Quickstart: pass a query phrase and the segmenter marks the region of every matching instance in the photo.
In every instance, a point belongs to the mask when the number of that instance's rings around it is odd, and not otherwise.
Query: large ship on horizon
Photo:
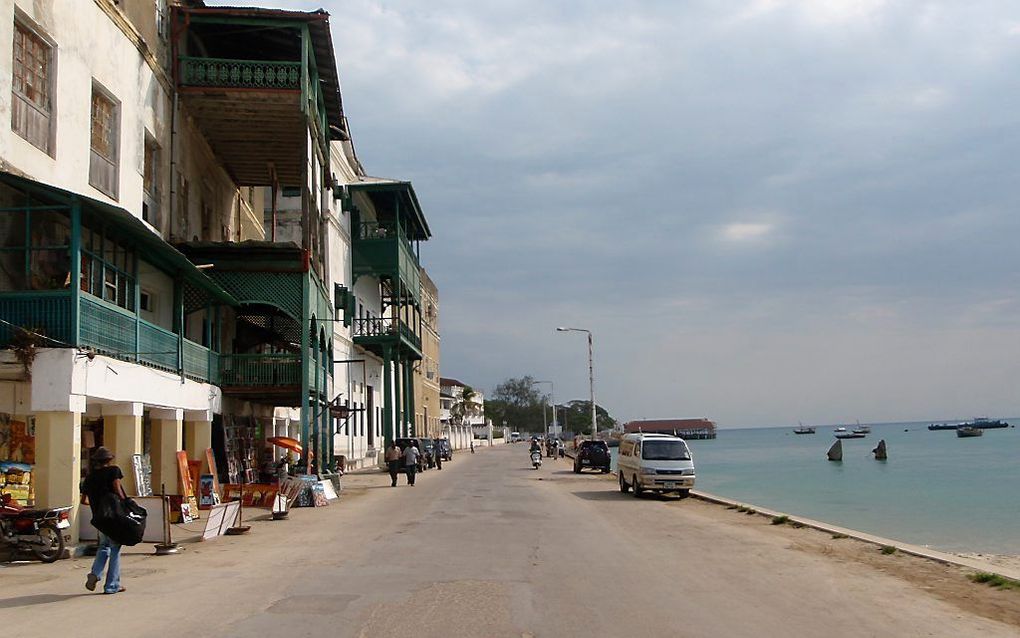
[[[975,429],[998,429],[1010,427],[1008,422],[1003,421],[999,419],[991,420],[986,417],[977,417],[971,421],[959,423],[933,423],[927,426],[929,431],[950,430],[957,430],[958,428],[967,427]]]

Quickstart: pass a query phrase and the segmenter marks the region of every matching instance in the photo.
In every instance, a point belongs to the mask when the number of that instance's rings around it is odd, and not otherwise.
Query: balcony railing
[[[389,317],[354,319],[352,327],[354,337],[370,338],[391,337],[402,339],[419,350],[421,349],[421,342],[419,337],[406,323],[401,320]]]
[[[218,354],[203,346],[181,337],[171,331],[136,317],[132,312],[101,300],[90,295],[82,294],[78,314],[80,323],[78,345],[111,357],[183,375],[200,382],[218,383]],[[38,341],[39,347],[59,347],[73,344],[75,316],[72,297],[69,290],[27,293],[3,293],[0,297],[0,317],[13,324],[46,336]],[[9,342],[16,330],[5,325],[0,330],[0,343]]]
[[[256,387],[301,386],[301,356],[292,354],[222,354],[220,358],[220,372],[221,384],[225,387],[233,386]]]
[[[297,90],[301,89],[302,62],[247,60],[180,56],[179,60],[180,64],[180,82],[182,86],[264,89],[292,89]]]

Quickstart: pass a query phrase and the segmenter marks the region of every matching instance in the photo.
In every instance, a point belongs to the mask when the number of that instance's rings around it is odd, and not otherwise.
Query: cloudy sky
[[[345,102],[359,156],[371,174],[412,179],[436,236],[422,251],[441,294],[442,372],[488,391],[506,377],[527,374],[555,381],[557,400],[587,397],[584,335],[554,332],[558,324],[594,330],[597,399],[620,419],[707,415],[724,426],[1020,415],[1020,3],[1009,1],[758,0],[618,1],[250,0],[243,4],[329,10]]]

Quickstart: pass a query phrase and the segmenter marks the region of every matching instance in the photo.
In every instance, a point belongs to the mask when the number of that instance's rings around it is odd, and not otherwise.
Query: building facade
[[[410,182],[368,178],[354,154],[341,99],[328,13],[206,6],[199,0],[136,2],[105,0],[0,0],[0,64],[0,354],[0,460],[30,466],[32,480],[24,499],[40,506],[76,505],[84,458],[99,444],[110,448],[125,471],[128,493],[138,493],[131,468],[140,457],[151,462],[151,484],[178,493],[178,450],[225,483],[264,481],[266,465],[285,453],[265,440],[286,435],[301,441],[301,465],[313,474],[376,461],[384,441],[415,430],[411,368],[423,358],[419,244],[431,235]]]
[[[435,438],[444,436],[441,419],[442,411],[440,400],[440,362],[439,305],[438,289],[423,267],[420,274],[423,315],[422,320],[422,344],[423,358],[420,363],[413,368],[416,413],[415,418],[416,431],[422,432],[424,436]]]

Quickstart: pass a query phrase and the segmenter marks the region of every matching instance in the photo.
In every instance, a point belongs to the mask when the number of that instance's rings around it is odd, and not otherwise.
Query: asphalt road
[[[114,596],[90,595],[82,589],[88,560],[0,567],[0,615],[8,635],[163,636],[179,632],[205,636],[527,636],[897,636],[1017,636],[1019,629],[965,613],[902,580],[870,567],[795,550],[784,538],[706,513],[706,504],[620,495],[614,482],[596,474],[573,475],[567,461],[548,462],[538,471],[530,469],[526,446],[514,445],[468,454],[459,451],[454,461],[420,476],[416,487],[389,488],[388,477],[376,474],[349,477],[343,501],[327,508],[298,510],[285,522],[255,522],[251,535],[195,544],[178,557],[151,557],[141,545],[125,557],[124,582],[129,591]]]

